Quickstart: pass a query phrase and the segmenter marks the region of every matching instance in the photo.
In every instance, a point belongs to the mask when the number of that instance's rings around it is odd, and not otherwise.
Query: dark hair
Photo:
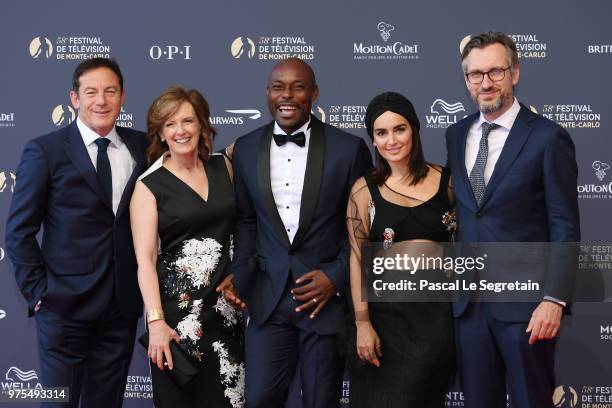
[[[368,105],[364,120],[368,134],[372,142],[374,142],[374,124],[377,118],[388,111],[393,112],[402,116],[406,119],[411,129],[411,149],[408,159],[408,168],[411,178],[409,185],[416,185],[427,175],[429,169],[425,160],[420,137],[420,123],[413,105],[407,98],[400,94],[395,92],[383,92],[372,99]],[[378,185],[383,185],[391,173],[391,169],[386,159],[383,158],[375,147],[375,166],[372,173]]]
[[[169,149],[167,143],[161,141],[159,134],[163,125],[170,117],[176,113],[183,102],[189,102],[192,106],[194,110],[201,127],[201,136],[198,145],[199,154],[202,160],[208,160],[212,151],[212,140],[216,134],[216,132],[210,123],[210,111],[208,103],[202,95],[195,89],[186,90],[179,86],[174,86],[167,89],[155,99],[149,108],[147,115],[147,132],[150,143],[146,152],[148,162],[151,163],[156,160]]]
[[[509,66],[519,66],[518,55],[516,45],[513,39],[503,32],[498,32],[488,31],[490,32],[481,33],[472,37],[471,38],[464,47],[461,52],[462,68],[464,72],[466,72],[465,59],[474,48],[481,49],[493,44],[500,44],[505,47]]]
[[[80,77],[89,71],[99,68],[104,67],[109,69],[114,72],[117,77],[119,81],[121,92],[123,89],[123,77],[119,66],[115,60],[108,58],[98,57],[85,60],[78,65],[75,69],[73,73],[72,84],[72,90],[78,93],[78,89],[80,85]]]

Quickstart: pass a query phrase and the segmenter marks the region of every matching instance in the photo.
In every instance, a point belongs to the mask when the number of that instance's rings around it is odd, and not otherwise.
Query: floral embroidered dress
[[[389,408],[440,408],[444,406],[445,395],[454,370],[455,350],[451,304],[447,302],[368,302],[369,317],[381,341],[382,349],[381,366],[377,367],[361,362],[356,353],[355,316],[348,317],[346,336],[350,365],[350,408],[384,407]],[[414,240],[445,242],[452,238],[453,223],[450,178],[449,169],[432,166],[429,171],[440,176],[438,191],[426,201],[398,193],[385,184],[378,186],[370,173],[357,181],[353,187],[348,206],[349,239],[351,244],[351,268],[360,266],[361,258],[361,244],[368,242],[380,242],[386,248],[395,243]]]
[[[180,179],[163,166],[161,159],[140,179],[155,196],[158,212],[158,229],[160,245],[157,267],[162,305],[167,323],[176,330],[181,340],[181,347],[200,365],[200,373],[182,389],[177,388],[166,375],[155,366],[151,366],[155,406],[160,407],[226,407],[235,408],[244,406],[243,314],[234,309],[215,289],[228,273],[232,255],[232,233],[234,228],[235,208],[233,188],[223,156],[213,155],[204,165],[209,185],[208,197],[206,201]]]

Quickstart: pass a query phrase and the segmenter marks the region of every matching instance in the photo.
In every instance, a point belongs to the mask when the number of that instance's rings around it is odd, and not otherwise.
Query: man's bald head
[[[311,84],[316,85],[316,79],[315,74],[312,68],[304,60],[297,58],[293,57],[281,61],[274,65],[269,75],[268,80],[270,84],[270,79],[275,71],[280,70],[287,68],[302,70],[306,75],[308,79]]]
[[[308,64],[297,58],[289,58],[278,63],[273,67],[268,78],[267,93],[269,109],[275,120],[282,129],[289,134],[298,129],[308,121],[313,101],[317,99],[319,91],[317,86],[314,72]]]

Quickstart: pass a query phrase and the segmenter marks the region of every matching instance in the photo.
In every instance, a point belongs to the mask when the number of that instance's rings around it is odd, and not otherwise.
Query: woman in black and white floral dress
[[[244,407],[243,322],[241,313],[228,304],[216,289],[227,276],[232,254],[232,232],[234,228],[235,208],[230,165],[223,156],[211,154],[211,139],[214,133],[210,125],[208,104],[197,91],[174,87],[167,90],[154,101],[148,113],[148,132],[152,143],[148,151],[150,161],[157,160],[141,178],[135,190],[131,205],[132,228],[139,267],[138,276],[147,314],[154,399],[156,407]],[[163,371],[170,369],[163,363],[170,358],[169,341],[177,341],[200,368],[199,374],[180,390]]]

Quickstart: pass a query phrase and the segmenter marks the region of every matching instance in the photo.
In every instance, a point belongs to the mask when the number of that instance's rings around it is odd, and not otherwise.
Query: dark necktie
[[[488,157],[488,137],[491,131],[501,126],[494,123],[485,122],[482,126],[482,134],[476,160],[469,176],[469,179],[475,199],[479,205],[483,198],[486,186],[484,175],[485,168]]]
[[[99,182],[103,189],[104,196],[112,207],[112,175],[110,163],[108,156],[107,150],[110,140],[100,137],[94,141],[98,147],[97,160],[97,174]]]
[[[277,146],[283,146],[288,142],[292,142],[301,147],[305,147],[306,138],[304,132],[299,132],[293,135],[279,134],[273,134],[274,140]]]

